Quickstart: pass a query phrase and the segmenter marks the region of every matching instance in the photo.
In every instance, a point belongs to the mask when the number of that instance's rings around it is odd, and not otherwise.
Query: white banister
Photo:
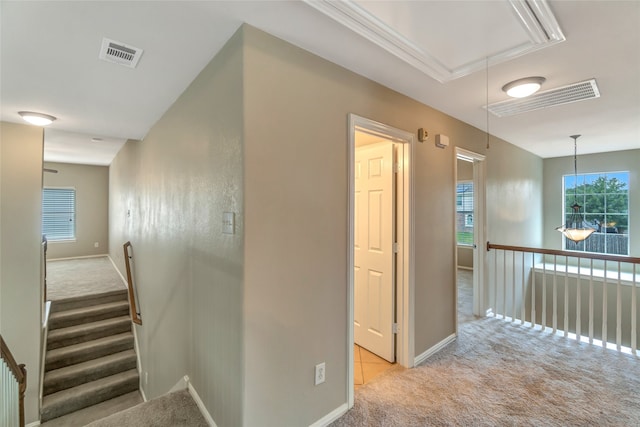
[[[619,352],[621,350],[622,342],[622,311],[621,288],[621,265],[619,261],[617,264],[617,270],[618,274],[616,290],[617,295],[616,296],[616,347]]]
[[[569,327],[568,322],[569,316],[568,318],[569,308],[568,304],[569,298],[568,273],[568,269],[569,268],[565,269],[564,286],[564,320],[563,324],[564,336],[568,338]],[[569,265],[568,263],[569,259],[567,255],[565,258],[565,265]]]
[[[520,324],[545,331],[608,348],[637,355],[638,337],[638,283],[640,279],[637,267],[640,263],[640,258],[621,256],[549,250],[488,244],[486,249],[493,252],[494,259],[487,264],[492,271],[488,271],[490,300],[491,314],[513,323],[520,320]],[[531,266],[527,256],[531,252]],[[601,321],[601,328],[595,325]]]
[[[526,295],[525,286],[526,285],[525,278],[525,254],[526,253],[522,252],[522,269],[521,292],[521,309],[520,313],[521,319],[521,324],[524,324],[525,320],[525,315],[526,311],[525,304],[526,300],[525,295]]]
[[[580,259],[578,259],[578,271],[576,283],[576,337],[579,341],[581,337],[581,272]]]
[[[590,274],[589,279],[589,343],[593,345],[594,329],[594,293],[593,278],[593,274]],[[594,272],[593,271],[593,259],[590,259],[590,271]]]
[[[633,266],[633,272],[632,295],[631,320],[631,350],[634,355],[638,354],[637,353],[637,330],[636,325],[637,321],[636,314],[636,288],[637,284],[636,275],[636,263]]]
[[[606,348],[607,338],[608,324],[607,319],[608,315],[607,308],[607,289],[608,287],[607,276],[605,273],[603,288],[603,298],[602,296],[603,301],[602,324],[602,344],[603,348]],[[607,272],[607,262],[605,259],[604,264],[604,271]]]

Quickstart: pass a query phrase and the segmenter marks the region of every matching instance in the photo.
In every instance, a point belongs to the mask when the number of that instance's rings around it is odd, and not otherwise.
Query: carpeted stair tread
[[[43,389],[43,394],[47,395],[85,383],[132,369],[136,369],[136,354],[134,350],[127,350],[121,352],[54,370],[45,373]]]
[[[134,368],[130,370],[103,378],[48,395],[43,398],[43,403],[41,413],[41,421],[44,422],[92,405],[102,402],[138,389],[139,378],[138,373]]]
[[[83,324],[76,325],[51,331],[48,333],[47,342],[47,350],[53,350],[62,347],[68,346],[120,333],[126,332],[131,330],[131,321],[128,315],[116,317]]]
[[[121,301],[123,300],[128,301],[128,294],[127,289],[118,290],[110,291],[98,294],[93,294],[63,299],[52,301],[51,314],[61,311],[64,311],[73,309],[98,305],[110,302]]]
[[[49,371],[74,364],[83,362],[126,350],[132,349],[134,344],[132,332],[126,332],[115,335],[51,350],[47,351],[45,363],[45,371]]]
[[[48,326],[49,331],[76,325],[129,314],[129,305],[127,299],[113,302],[85,307],[78,308],[55,312],[50,315]]]

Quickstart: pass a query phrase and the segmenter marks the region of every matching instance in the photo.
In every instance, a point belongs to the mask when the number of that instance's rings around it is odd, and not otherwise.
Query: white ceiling
[[[542,157],[571,156],[573,147],[569,134],[581,134],[579,154],[640,148],[640,1],[533,1],[508,0],[442,1],[263,1],[41,1],[0,1],[0,86],[1,120],[18,123],[17,111],[26,110],[51,114],[59,118],[45,133],[45,160],[107,165],[125,139],[141,139],[244,21],[483,130],[487,129],[487,114],[483,105],[508,99],[501,87],[513,79],[538,75],[546,77],[543,91],[594,78],[602,95],[598,98],[502,118],[489,115],[489,132]],[[103,37],[145,49],[137,68],[132,69],[97,59]],[[530,17],[520,18],[529,5],[543,15],[543,21],[555,22],[564,40],[542,40]],[[422,124],[430,132],[438,132],[437,123]],[[94,136],[104,139],[98,143],[90,141]]]

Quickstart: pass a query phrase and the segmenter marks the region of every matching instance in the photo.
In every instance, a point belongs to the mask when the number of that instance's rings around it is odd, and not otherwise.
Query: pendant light
[[[566,222],[566,224],[556,228],[556,230],[562,233],[567,238],[577,243],[585,240],[596,230],[585,223],[583,213],[580,211],[582,206],[579,205],[577,201],[577,139],[582,135],[573,135],[569,137],[574,139],[574,202],[571,208],[573,210]]]

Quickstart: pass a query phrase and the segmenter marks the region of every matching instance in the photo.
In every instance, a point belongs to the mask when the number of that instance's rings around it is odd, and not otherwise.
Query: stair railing
[[[17,364],[7,345],[0,334],[0,352],[1,360],[0,375],[2,387],[0,391],[2,395],[2,399],[0,399],[0,424],[4,426],[11,426],[18,425],[21,427],[25,427],[24,406],[24,398],[27,382],[27,372],[24,364]]]
[[[137,306],[137,297],[134,286],[131,269],[132,252],[130,252],[130,248],[132,251],[132,245],[128,240],[123,246],[127,277],[129,298],[132,320],[135,324],[142,325],[142,321]]]
[[[487,251],[491,251],[488,261],[487,301],[490,315],[514,322],[519,322],[581,341],[637,355],[640,336],[637,323],[640,300],[640,258],[636,257],[502,245],[487,243]]]

